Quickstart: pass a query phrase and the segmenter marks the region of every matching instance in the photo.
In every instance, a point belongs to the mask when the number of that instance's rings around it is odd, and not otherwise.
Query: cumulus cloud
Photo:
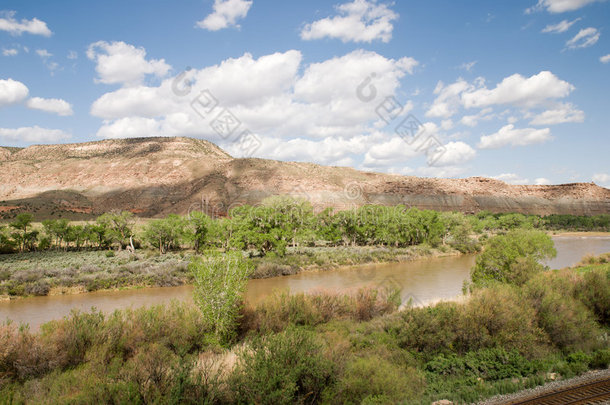
[[[47,37],[52,36],[52,31],[48,28],[46,23],[36,18],[30,19],[32,20],[23,19],[19,21],[15,19],[16,11],[7,11],[9,12],[0,13],[0,30],[8,32],[13,35],[18,36],[24,33],[27,33],[35,35],[41,35]]]
[[[255,58],[247,53],[240,57],[228,59],[217,65],[183,72],[179,76],[163,80],[159,86],[135,86],[104,94],[91,107],[91,114],[109,121],[100,135],[108,136],[110,130],[121,130],[122,126],[113,126],[111,121],[131,117],[155,119],[167,135],[181,135],[204,136],[211,140],[221,140],[191,105],[205,89],[218,103],[217,113],[225,107],[241,121],[243,127],[273,138],[293,138],[297,136],[314,138],[337,137],[353,137],[370,130],[369,121],[380,121],[374,108],[387,96],[394,95],[399,87],[401,78],[412,71],[417,62],[410,58],[388,59],[374,52],[358,50],[343,56],[303,66],[301,53],[293,50]],[[376,93],[375,103],[366,103],[357,98],[356,91],[358,87],[371,72],[377,72],[373,82]],[[176,90],[187,83],[191,84],[185,95]]]
[[[574,49],[585,48],[592,46],[598,41],[601,35],[597,29],[592,27],[588,27],[580,30],[575,36],[566,42],[566,47],[570,49]]]
[[[29,99],[26,103],[28,108],[47,112],[54,113],[60,116],[68,116],[73,115],[72,105],[64,100],[55,98],[49,99],[42,98],[38,97],[34,97]]]
[[[56,143],[70,137],[70,135],[62,130],[42,128],[37,126],[32,127],[24,127],[11,129],[7,128],[0,128],[0,139],[2,142],[17,143]]]
[[[476,151],[469,145],[463,142],[450,142],[444,145],[444,152],[431,164],[434,166],[454,166],[463,164],[473,159],[476,155]]]
[[[610,63],[610,54],[607,54],[607,55],[600,57],[600,62],[605,63]]]
[[[598,173],[593,175],[592,180],[597,184],[607,188],[610,188],[610,174],[604,173]]]
[[[111,123],[107,122],[97,131],[97,136],[101,138],[108,139],[161,136],[160,127],[160,123],[153,119],[138,117],[126,117]]]
[[[581,20],[581,18],[577,18],[571,21],[565,20],[563,20],[556,24],[550,24],[545,27],[542,31],[544,33],[562,33],[566,31],[574,24],[580,20]]]
[[[9,78],[10,79],[2,80],[0,78],[0,107],[18,103],[22,102],[28,96],[29,92],[27,86],[20,82]]]
[[[525,10],[527,14],[545,9],[551,13],[560,13],[577,10],[585,6],[600,0],[539,0],[537,4]]]
[[[564,123],[579,123],[584,122],[585,115],[583,111],[576,108],[571,104],[566,103],[564,104],[560,104],[554,108],[545,111],[535,116],[530,122],[531,125],[552,125]]]
[[[166,63],[164,59],[155,60],[157,59],[146,60],[146,52],[144,48],[138,48],[124,42],[114,42],[98,41],[89,46],[87,52],[87,57],[91,60],[96,62],[96,71],[98,74],[97,82],[108,84],[114,84],[116,83],[128,86],[137,85],[141,83],[146,75],[152,75],[160,78],[166,76],[172,67]]]
[[[505,182],[509,184],[516,185],[521,185],[528,184],[530,183],[529,179],[525,178],[522,177],[514,173],[505,173],[495,176],[491,176],[491,178]]]
[[[476,127],[481,120],[488,120],[494,117],[492,113],[492,108],[484,108],[479,113],[472,115],[466,115],[461,118],[460,123],[463,125],[471,127]]]
[[[503,127],[497,132],[493,134],[481,136],[478,147],[482,149],[494,149],[509,145],[512,146],[524,146],[538,143],[542,143],[552,139],[549,128],[539,129],[530,128],[516,129],[512,123]]]
[[[3,49],[2,52],[3,56],[15,56],[19,53],[18,49],[12,48],[8,48],[10,49]]]
[[[550,185],[551,183],[552,182],[548,179],[544,178],[540,177],[542,178],[537,178],[534,180],[534,184],[537,185]]]
[[[336,5],[337,15],[321,19],[305,25],[301,32],[301,38],[304,40],[310,40],[321,39],[326,37],[339,39],[344,42],[371,42],[375,40],[380,40],[386,43],[392,39],[393,21],[399,18],[398,14],[391,10],[387,4],[379,4],[374,0],[354,0],[353,2]]]
[[[230,27],[240,27],[237,23],[238,20],[245,18],[253,2],[246,0],[214,0],[213,12],[204,19],[196,23],[197,27],[211,31],[215,31]]]
[[[551,99],[563,98],[567,96],[574,90],[574,86],[567,82],[560,79],[552,73],[548,71],[543,71],[528,78],[518,74],[512,75],[504,79],[494,89],[489,89],[485,87],[463,93],[462,96],[462,102],[466,108],[479,107],[507,104],[526,108],[538,106]]]
[[[465,91],[472,88],[473,86],[462,79],[458,79],[454,84],[446,85],[441,81],[438,82],[434,92],[437,96],[433,103],[426,113],[426,117],[435,118],[448,118],[456,114],[461,106],[462,102],[459,96]]]

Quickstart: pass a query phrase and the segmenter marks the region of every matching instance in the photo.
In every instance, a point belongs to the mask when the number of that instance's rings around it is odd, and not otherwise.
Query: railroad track
[[[512,400],[504,403],[506,405],[565,405],[588,404],[610,404],[610,378],[606,378],[594,381],[585,382],[568,387],[564,387],[534,396]]]

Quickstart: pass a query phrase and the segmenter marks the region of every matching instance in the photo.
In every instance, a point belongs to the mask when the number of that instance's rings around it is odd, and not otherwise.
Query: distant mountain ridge
[[[404,205],[427,209],[475,212],[482,210],[544,214],[552,213],[586,215],[610,213],[610,190],[591,183],[576,183],[550,186],[510,185],[498,180],[477,177],[462,179],[424,178],[365,172],[345,167],[331,167],[308,163],[284,162],[261,159],[235,159],[217,146],[207,141],[189,138],[138,138],[55,145],[39,145],[22,148],[0,147],[0,215],[9,216],[23,210],[38,213],[37,217],[65,216],[86,218],[113,209],[130,210],[142,216],[157,216],[172,213],[184,213],[194,209],[205,210],[224,215],[231,206],[258,203],[270,195],[286,194],[309,199],[317,210],[328,206],[343,209],[367,204]]]

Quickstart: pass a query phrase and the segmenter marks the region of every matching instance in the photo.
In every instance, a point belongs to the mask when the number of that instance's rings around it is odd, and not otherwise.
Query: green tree
[[[143,234],[144,241],[153,247],[158,248],[160,253],[164,254],[169,250],[179,248],[181,244],[185,239],[187,222],[184,218],[175,214],[169,214],[166,218],[154,220],[148,223],[145,228]]]
[[[243,295],[247,281],[253,269],[250,263],[245,261],[240,252],[230,252],[223,254],[216,252],[211,252],[204,257],[194,257],[189,265],[190,270],[194,276],[194,300],[200,309],[206,321],[211,324],[218,339],[222,342],[229,342],[234,335],[240,310],[243,303]]]
[[[191,236],[193,243],[193,247],[198,254],[205,245],[209,230],[212,226],[212,220],[207,214],[198,211],[194,211],[189,213],[188,217],[188,221],[191,227]]]
[[[59,220],[52,219],[42,221],[43,226],[46,234],[53,239],[57,248],[61,248],[62,243],[66,238],[70,230],[70,226],[68,220],[64,219],[57,219]]]
[[[481,286],[493,281],[515,284],[521,284],[534,274],[544,268],[539,262],[556,256],[553,240],[545,233],[540,231],[516,229],[503,235],[498,235],[489,239],[485,245],[483,253],[477,257],[476,263],[471,272],[472,283],[477,286]]]
[[[106,234],[111,241],[118,244],[118,249],[121,250],[123,246],[128,244],[128,242],[133,235],[133,228],[135,224],[135,218],[132,212],[124,211],[111,211],[113,212],[106,213],[97,218],[97,223],[106,229]]]
[[[12,238],[16,241],[20,252],[23,252],[26,248],[31,243],[32,237],[32,232],[28,232],[33,221],[33,215],[29,213],[21,213],[16,216],[14,221],[9,224],[16,231],[12,233]],[[34,240],[37,235],[37,231],[35,236],[34,234]]]

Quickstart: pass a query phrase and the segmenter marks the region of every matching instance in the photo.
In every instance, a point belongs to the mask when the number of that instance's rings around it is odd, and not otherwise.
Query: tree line
[[[130,211],[107,212],[90,223],[74,224],[65,219],[51,219],[42,221],[42,227],[33,227],[34,216],[29,213],[21,213],[8,225],[0,225],[0,252],[7,253],[39,250],[130,249],[145,247],[158,250],[162,254],[172,250],[191,249],[199,252],[205,249],[244,250],[259,255],[275,254],[283,256],[289,246],[377,246],[400,247],[423,244],[432,246],[449,245],[464,252],[475,250],[478,245],[471,235],[502,232],[518,229],[610,230],[610,215],[585,216],[555,215],[546,216],[515,214],[495,214],[484,211],[471,215],[454,212],[440,212],[407,207],[403,205],[391,206],[369,205],[347,211],[335,211],[330,207],[316,214],[308,201],[284,196],[275,196],[266,199],[258,206],[245,205],[232,209],[227,217],[213,218],[202,212],[191,212],[183,216],[171,214],[163,218],[150,220],[136,230],[137,219]]]

